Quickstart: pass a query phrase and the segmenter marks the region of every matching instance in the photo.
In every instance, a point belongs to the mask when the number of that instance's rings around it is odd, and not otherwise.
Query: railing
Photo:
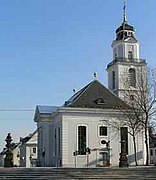
[[[131,62],[140,63],[146,63],[146,60],[145,59],[141,59],[131,58],[133,59],[128,58],[118,57],[116,58],[111,62],[107,65],[107,69],[108,68],[116,62],[126,62],[133,63]]]

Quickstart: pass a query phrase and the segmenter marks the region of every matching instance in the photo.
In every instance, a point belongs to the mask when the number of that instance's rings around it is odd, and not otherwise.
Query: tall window
[[[114,91],[115,87],[115,77],[116,79],[115,75],[115,71],[113,71],[112,74],[112,88]]]
[[[117,57],[116,47],[115,49],[114,47],[114,59],[118,58]]]
[[[41,147],[38,148],[38,152],[40,156],[41,157],[42,157],[42,153],[43,145],[43,131],[42,126],[39,131],[39,140],[38,138],[39,142],[39,146]]]
[[[136,74],[135,69],[131,68],[129,70],[129,85],[135,87],[136,87]]]
[[[78,151],[79,155],[86,155],[86,126],[78,126]]]
[[[132,51],[129,51],[128,54],[128,58],[131,62],[133,59],[133,55]]]
[[[55,132],[54,137],[54,145],[55,143],[54,151],[55,157],[57,154],[57,129],[55,127],[55,131],[54,134]]]
[[[126,152],[128,155],[128,128],[126,127],[122,127],[120,128],[121,134],[121,152]]]
[[[61,134],[60,127],[58,127],[58,155],[60,155],[61,151]]]

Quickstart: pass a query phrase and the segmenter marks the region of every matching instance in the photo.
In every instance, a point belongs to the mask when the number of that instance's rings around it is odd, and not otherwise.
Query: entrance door
[[[102,166],[109,166],[109,157],[108,152],[100,152],[99,155],[99,165]]]

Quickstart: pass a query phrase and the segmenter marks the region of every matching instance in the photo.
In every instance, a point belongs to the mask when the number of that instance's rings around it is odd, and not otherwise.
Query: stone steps
[[[152,166],[150,167],[140,167],[120,168],[0,168],[0,180],[15,180],[19,179],[26,180],[51,180],[56,179],[54,180],[71,179],[75,180],[80,179],[86,180],[89,179],[101,179],[110,180],[114,179],[119,180],[147,180],[156,180],[156,167]]]

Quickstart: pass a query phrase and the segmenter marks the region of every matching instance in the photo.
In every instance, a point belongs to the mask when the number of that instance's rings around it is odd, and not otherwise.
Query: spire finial
[[[123,15],[123,22],[127,22],[126,11],[126,1],[124,0]]]
[[[94,79],[97,79],[98,74],[96,73],[98,72],[94,72],[93,76],[94,74]]]

